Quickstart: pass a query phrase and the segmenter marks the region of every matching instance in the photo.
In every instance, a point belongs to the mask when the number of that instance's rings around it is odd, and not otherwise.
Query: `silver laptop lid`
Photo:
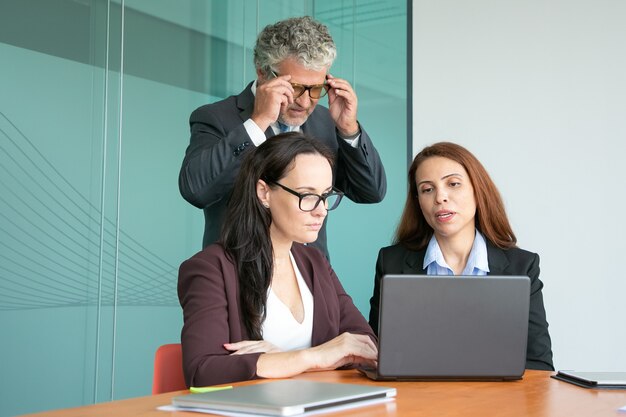
[[[591,372],[583,371],[578,371],[560,370],[557,375],[576,381],[583,383],[589,386],[621,386],[626,387],[626,372],[617,372],[613,371],[609,372],[599,372],[595,371]]]
[[[378,373],[381,378],[414,379],[518,379],[523,375],[525,366],[528,324],[530,281],[527,276],[469,276],[387,275],[382,278],[379,326],[379,352]]]
[[[171,402],[177,406],[246,413],[252,413],[256,415],[289,416],[301,414],[308,411],[312,411],[352,403],[389,397],[395,397],[397,389],[388,387],[367,385],[332,383],[292,379],[286,380],[272,381],[230,389],[198,394],[193,394],[174,397]]]

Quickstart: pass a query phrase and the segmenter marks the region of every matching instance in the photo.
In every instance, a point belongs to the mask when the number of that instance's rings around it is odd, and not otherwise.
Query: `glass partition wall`
[[[0,3],[0,311],[0,358],[0,417],[150,394],[153,356],[158,345],[178,342],[183,319],[176,295],[177,271],[180,262],[201,249],[203,213],[184,201],[177,190],[177,175],[189,137],[188,116],[194,108],[239,92],[255,77],[251,49],[260,28],[285,17],[308,14],[328,24],[340,54],[331,72],[352,82],[359,96],[359,119],[372,137],[386,166],[389,188],[384,203],[365,206],[346,202],[329,217],[329,242],[335,270],[362,312],[367,315],[377,249],[388,244],[404,199],[406,150],[406,50],[406,1],[186,0],[5,0]],[[26,387],[38,386],[36,400]]]

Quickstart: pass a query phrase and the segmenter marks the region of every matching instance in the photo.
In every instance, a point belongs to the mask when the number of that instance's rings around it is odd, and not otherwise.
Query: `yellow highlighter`
[[[210,392],[224,390],[234,388],[231,386],[209,386],[205,387],[190,387],[189,391],[193,394]]]

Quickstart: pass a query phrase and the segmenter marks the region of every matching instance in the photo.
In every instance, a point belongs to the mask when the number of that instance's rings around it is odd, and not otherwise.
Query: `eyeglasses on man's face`
[[[316,209],[321,202],[323,202],[327,211],[335,210],[339,204],[344,194],[340,191],[333,188],[330,192],[320,195],[312,193],[299,193],[277,182],[269,181],[269,183],[276,185],[293,195],[297,196],[299,199],[299,209],[305,212],[310,212]]]
[[[289,82],[294,90],[293,98],[296,99],[303,95],[307,90],[311,99],[319,99],[323,97],[327,94],[328,90],[328,85],[325,80],[324,83],[315,85],[305,85],[297,83]],[[270,71],[274,77],[278,77],[277,73],[273,71]]]

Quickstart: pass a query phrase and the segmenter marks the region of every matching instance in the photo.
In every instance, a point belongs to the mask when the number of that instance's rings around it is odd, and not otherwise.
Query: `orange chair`
[[[182,351],[181,344],[165,344],[158,348],[155,355],[154,366],[154,371],[152,393],[153,395],[168,392],[187,389],[183,373],[182,362]]]

